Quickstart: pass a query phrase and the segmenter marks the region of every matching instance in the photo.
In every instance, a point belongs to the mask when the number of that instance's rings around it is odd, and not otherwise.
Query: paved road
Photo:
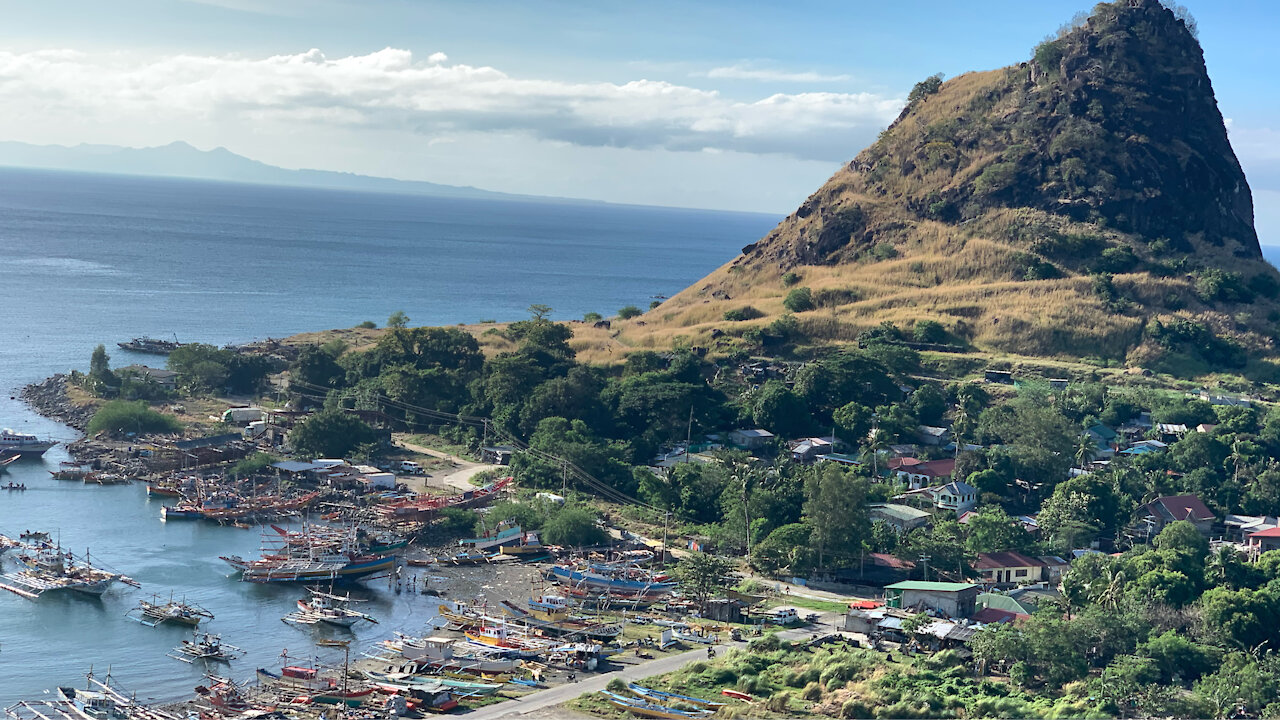
[[[707,654],[705,646],[688,652],[664,657],[615,671],[591,676],[586,679],[533,693],[522,698],[487,707],[465,715],[466,720],[495,720],[499,718],[515,718],[566,702],[584,693],[603,690],[614,677],[627,681],[633,681],[674,671],[688,663],[706,659]],[[783,631],[778,635],[785,639],[796,639],[810,636],[815,632],[825,632],[827,628],[810,627],[802,629]],[[746,648],[746,642],[715,645],[717,656],[732,648]],[[824,620],[831,621],[824,616]]]

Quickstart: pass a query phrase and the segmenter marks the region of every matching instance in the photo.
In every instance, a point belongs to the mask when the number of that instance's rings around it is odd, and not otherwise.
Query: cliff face
[[[1093,14],[1037,47],[1030,60],[1000,70],[966,74],[945,82],[933,77],[917,85],[898,120],[765,238],[743,249],[742,255],[662,306],[646,323],[700,335],[717,324],[717,346],[730,346],[746,326],[718,322],[723,311],[752,305],[745,316],[779,316],[788,281],[810,286],[822,315],[797,310],[801,327],[814,342],[849,340],[860,330],[887,320],[908,327],[921,318],[940,321],[960,343],[1030,354],[1101,355],[1117,358],[1140,348],[1172,347],[1152,334],[1152,326],[1184,318],[1208,334],[1243,348],[1270,349],[1275,328],[1274,300],[1280,285],[1274,270],[1261,259],[1249,187],[1227,137],[1199,44],[1185,21],[1155,0],[1121,0],[1098,5]]]
[[[1126,0],[1099,8],[1084,23],[1037,47],[1030,61],[993,73],[970,74],[941,85],[921,84],[899,118],[876,143],[862,153],[749,254],[771,250],[786,263],[809,264],[848,259],[847,241],[877,241],[876,233],[866,235],[868,207],[833,207],[831,201],[845,189],[864,194],[873,206],[885,200],[901,205],[918,219],[955,223],[973,220],[996,208],[1027,208],[1160,242],[1157,252],[1191,253],[1202,247],[1221,248],[1238,257],[1260,258],[1250,190],[1228,140],[1199,44],[1181,20],[1155,0]],[[786,250],[766,247],[779,241],[794,246]]]

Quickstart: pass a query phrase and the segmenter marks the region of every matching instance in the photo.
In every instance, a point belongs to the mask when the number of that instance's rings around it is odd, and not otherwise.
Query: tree
[[[997,506],[987,505],[969,518],[966,527],[965,547],[972,553],[987,553],[1011,550],[1021,551],[1027,549],[1034,541],[1022,525],[1011,518],[1004,510]]]
[[[553,310],[551,306],[544,304],[531,304],[528,309],[532,319],[535,321],[542,321],[547,319]]]
[[[397,310],[390,315],[386,323],[386,327],[393,329],[402,329],[407,327],[410,318],[401,310]]]
[[[695,552],[680,561],[675,569],[674,574],[679,583],[682,593],[694,600],[704,611],[709,600],[719,594],[732,585],[733,564],[729,559],[703,553]]]
[[[618,311],[618,317],[625,320],[634,318],[643,314],[643,311],[633,305],[629,305],[622,308]]]
[[[833,421],[837,427],[839,435],[851,442],[857,443],[866,437],[871,427],[873,419],[873,411],[868,407],[856,402],[850,402],[835,410],[832,416]]]
[[[113,386],[117,383],[109,364],[110,358],[103,344],[98,344],[92,352],[88,377],[95,389],[104,386]]]
[[[750,559],[751,565],[764,574],[771,575],[787,574],[794,575],[807,573],[812,564],[812,552],[809,545],[813,530],[807,523],[792,523],[775,528],[763,541],[754,545]]]
[[[335,409],[331,409],[309,416],[293,428],[288,435],[289,444],[299,453],[313,457],[342,458],[360,445],[378,442],[378,434],[374,429],[357,417]]]
[[[811,527],[811,540],[818,553],[818,566],[825,568],[828,558],[844,561],[849,561],[859,556],[864,538],[869,535],[870,527],[866,501],[868,482],[863,479],[853,477],[835,464],[823,463],[815,467],[812,477],[805,481],[804,521]]]
[[[543,525],[543,538],[550,544],[572,547],[588,547],[604,544],[608,539],[608,535],[597,523],[594,513],[584,506],[563,507]]]
[[[758,425],[784,437],[791,437],[807,433],[811,429],[812,420],[804,403],[792,390],[779,380],[769,380],[756,394],[752,410],[753,419]]]

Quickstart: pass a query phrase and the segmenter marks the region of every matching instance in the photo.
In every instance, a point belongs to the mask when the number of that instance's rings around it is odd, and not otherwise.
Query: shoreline
[[[19,390],[18,397],[25,404],[39,415],[66,425],[84,434],[93,414],[92,407],[77,405],[71,401],[67,392],[66,384],[68,376],[62,373],[57,373],[40,381],[27,384]]]

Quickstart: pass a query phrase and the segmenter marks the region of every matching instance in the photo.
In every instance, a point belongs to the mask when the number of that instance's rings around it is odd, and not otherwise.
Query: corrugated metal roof
[[[942,592],[956,592],[971,588],[976,588],[977,584],[969,583],[941,582],[931,581],[905,581],[886,586],[886,590],[908,590]]]

